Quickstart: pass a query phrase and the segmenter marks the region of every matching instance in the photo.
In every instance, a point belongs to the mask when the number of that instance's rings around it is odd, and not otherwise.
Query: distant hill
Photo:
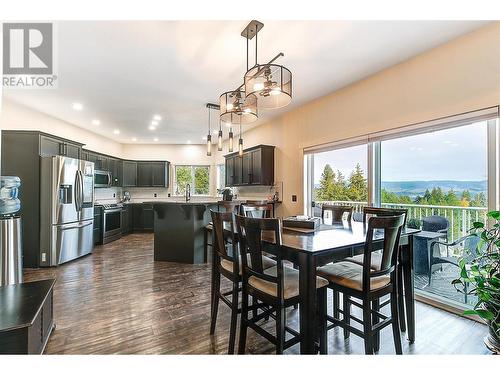
[[[460,194],[465,190],[469,190],[473,195],[482,192],[486,194],[487,190],[487,181],[467,181],[445,180],[437,180],[433,181],[381,181],[381,187],[386,190],[400,195],[407,195],[413,198],[418,195],[422,196],[428,188],[429,192],[435,187],[440,187],[444,193],[452,189],[458,194]]]

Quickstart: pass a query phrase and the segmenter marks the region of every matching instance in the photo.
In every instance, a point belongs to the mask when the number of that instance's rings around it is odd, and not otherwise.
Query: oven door
[[[94,187],[97,188],[106,188],[111,186],[112,182],[112,177],[110,172],[106,171],[103,171],[97,170],[95,171],[94,172]]]
[[[104,210],[103,225],[103,229],[104,233],[103,234],[104,240],[103,242],[107,243],[106,239],[113,239],[121,237],[122,229],[122,208],[118,208],[114,209]]]

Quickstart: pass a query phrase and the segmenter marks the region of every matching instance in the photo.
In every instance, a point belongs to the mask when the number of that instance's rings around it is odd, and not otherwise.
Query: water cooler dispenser
[[[7,176],[2,176],[0,179],[0,286],[22,283],[22,257],[21,234],[21,219],[18,213],[20,209],[20,202],[18,198],[18,189],[20,185],[20,181],[19,177]]]

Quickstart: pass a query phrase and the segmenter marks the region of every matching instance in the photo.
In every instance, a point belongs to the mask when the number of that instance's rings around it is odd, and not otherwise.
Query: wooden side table
[[[0,287],[0,354],[42,354],[48,341],[49,337],[55,326],[53,318],[53,289],[56,279],[49,279],[40,281],[19,284]]]

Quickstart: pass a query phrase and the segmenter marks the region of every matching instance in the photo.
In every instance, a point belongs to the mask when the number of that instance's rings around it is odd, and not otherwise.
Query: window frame
[[[192,182],[190,189],[191,196],[205,197],[210,196],[211,186],[211,170],[210,165],[194,165],[181,164],[174,165],[174,177],[173,192],[172,196],[179,197],[185,196],[182,194],[177,194],[178,189],[177,176],[177,167],[185,167],[190,168],[191,172],[191,176]],[[208,168],[208,194],[195,194],[195,168]]]

